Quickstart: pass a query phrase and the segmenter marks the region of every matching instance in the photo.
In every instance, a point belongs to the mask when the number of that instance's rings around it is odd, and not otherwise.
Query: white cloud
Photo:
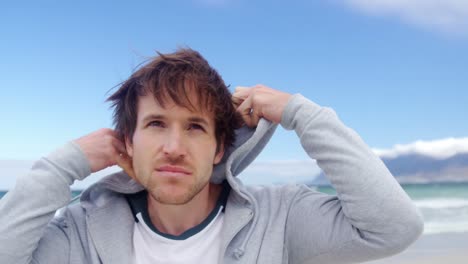
[[[450,138],[431,141],[424,141],[420,140],[409,144],[396,144],[393,148],[389,149],[374,149],[374,152],[381,157],[392,158],[400,155],[411,154],[421,154],[429,156],[436,158],[441,159],[447,158],[456,154],[464,153],[468,153],[468,137],[466,138]]]
[[[367,13],[375,15],[396,16],[406,22],[427,28],[457,34],[468,34],[468,1],[464,0],[344,0],[347,4],[356,9]]]

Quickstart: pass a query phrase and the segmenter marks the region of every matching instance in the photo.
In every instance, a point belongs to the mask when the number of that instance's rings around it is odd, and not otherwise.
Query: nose
[[[168,158],[172,160],[176,160],[185,157],[186,153],[186,146],[183,133],[178,129],[172,129],[168,134],[163,143],[163,149],[164,155]]]

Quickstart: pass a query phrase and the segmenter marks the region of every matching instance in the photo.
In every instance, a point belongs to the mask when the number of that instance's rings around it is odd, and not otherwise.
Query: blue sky
[[[420,140],[466,137],[468,132],[468,5],[457,1],[374,1],[304,1],[191,0],[168,1],[19,1],[0,4],[0,117],[3,125],[0,133],[1,159],[32,160],[46,154],[66,142],[102,127],[111,127],[111,112],[105,100],[109,90],[127,77],[139,63],[157,51],[170,52],[181,46],[188,46],[201,52],[231,86],[247,86],[260,83],[292,93],[300,93],[319,104],[332,107],[346,124],[356,130],[371,147],[383,149]],[[279,129],[259,160],[301,160],[306,158],[294,133]]]

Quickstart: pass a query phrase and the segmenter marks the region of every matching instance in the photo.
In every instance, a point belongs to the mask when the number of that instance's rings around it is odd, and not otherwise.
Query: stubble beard
[[[183,187],[187,189],[180,194],[175,194],[172,192],[170,187],[166,187],[169,183],[162,184],[158,186],[157,183],[153,186],[145,186],[148,192],[154,200],[161,204],[168,205],[183,205],[189,202],[202,191],[209,182],[198,181],[185,186]]]
[[[202,175],[192,175],[188,176],[194,180],[190,182],[183,180],[179,183],[177,179],[162,182],[161,180],[155,180],[156,178],[153,170],[150,171],[140,171],[140,173],[146,174],[145,177],[136,177],[141,179],[145,179],[144,181],[139,183],[145,188],[152,199],[161,204],[168,205],[183,205],[188,203],[194,199],[210,182],[209,177],[206,179],[202,178]],[[175,165],[181,165],[185,167],[191,167],[183,161],[179,160],[164,160],[164,162],[157,161],[157,163],[167,163]],[[183,192],[174,193],[172,190],[172,186],[178,189],[184,188]],[[137,169],[134,173],[138,174]]]

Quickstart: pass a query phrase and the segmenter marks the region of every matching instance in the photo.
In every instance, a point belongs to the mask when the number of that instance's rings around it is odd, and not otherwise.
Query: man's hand
[[[258,123],[261,116],[268,120],[275,123],[280,123],[283,111],[291,95],[268,87],[263,85],[257,85],[252,87],[245,87],[237,86],[232,97],[233,103],[242,117],[244,121],[249,127],[255,127]]]
[[[75,141],[80,147],[86,156],[90,164],[92,173],[96,172],[111,166],[116,165],[120,166],[130,177],[134,178],[132,162],[131,158],[127,155],[127,151],[123,142],[118,139],[115,132],[111,129],[103,128],[80,138]]]

